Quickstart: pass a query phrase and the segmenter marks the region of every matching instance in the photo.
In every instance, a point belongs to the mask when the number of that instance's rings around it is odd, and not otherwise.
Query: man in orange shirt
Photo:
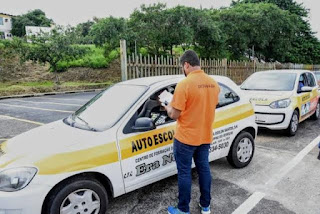
[[[199,177],[199,183],[201,195],[199,204],[202,214],[210,214],[211,186],[211,176],[208,157],[210,145],[213,139],[213,132],[212,128],[214,119],[216,106],[218,103],[218,97],[220,89],[216,81],[206,74],[201,70],[199,58],[194,51],[188,50],[183,55],[180,60],[181,65],[186,78],[177,84],[171,104],[165,107],[170,118],[177,120],[177,124],[174,145],[174,154],[177,166],[178,176],[179,202],[177,207],[168,207],[168,214],[189,213],[189,206],[191,195],[191,173],[192,157],[194,160]]]

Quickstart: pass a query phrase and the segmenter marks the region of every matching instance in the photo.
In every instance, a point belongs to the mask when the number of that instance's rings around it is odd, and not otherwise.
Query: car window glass
[[[316,85],[315,82],[314,76],[310,73],[307,73],[308,86],[313,87]]]
[[[113,126],[131,107],[143,94],[147,90],[147,86],[127,85],[114,85],[96,96],[74,113],[73,117],[74,121],[78,123],[82,123],[96,130],[101,131],[105,130]]]
[[[158,126],[172,122],[174,122],[174,120],[170,118],[167,114],[166,110],[164,108],[161,104],[158,98],[162,91],[166,90],[171,93],[173,94],[174,93],[175,85],[170,85],[172,86],[165,87],[161,89],[156,91],[142,104],[129,121],[125,127],[123,131],[124,134],[132,133],[132,127],[134,126],[135,122],[138,118],[147,117],[151,119],[156,126]]]
[[[304,73],[300,75],[298,85],[298,92],[300,92],[302,87],[307,86],[309,86],[306,74]]]
[[[223,84],[219,83],[220,89],[219,98],[219,102],[217,106],[217,108],[225,106],[236,102],[240,100],[239,96],[232,90],[228,87]]]

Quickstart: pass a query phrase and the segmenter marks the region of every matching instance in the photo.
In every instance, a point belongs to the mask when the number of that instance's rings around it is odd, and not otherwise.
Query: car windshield
[[[244,90],[252,90],[271,91],[291,91],[294,89],[296,77],[296,74],[292,73],[288,73],[260,72],[262,73],[256,72],[258,73],[255,73],[251,76],[242,84],[241,89]]]
[[[100,93],[93,98],[73,114],[66,119],[66,123],[72,126],[93,131],[102,131],[107,129],[111,127],[127,112],[143,93],[147,90],[147,86],[127,85],[115,85]]]

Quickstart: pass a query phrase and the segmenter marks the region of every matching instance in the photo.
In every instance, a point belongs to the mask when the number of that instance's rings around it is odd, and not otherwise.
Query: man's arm
[[[168,106],[165,106],[165,110],[167,111],[168,115],[171,119],[176,120],[178,119],[181,113],[181,111],[176,109],[169,104]]]

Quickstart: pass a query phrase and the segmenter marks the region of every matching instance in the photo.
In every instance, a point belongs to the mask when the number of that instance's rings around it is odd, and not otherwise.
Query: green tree
[[[187,17],[195,13],[196,9],[188,7],[182,6],[177,6],[177,7],[163,11],[163,15],[165,21],[161,23],[163,32],[160,40],[162,44],[161,45],[164,51],[170,51],[171,55],[173,54],[173,46],[184,45],[190,46],[193,42],[194,36],[194,31]]]
[[[134,35],[133,39],[141,46],[146,47],[149,53],[154,54],[173,54],[173,47],[180,46],[184,49],[192,47],[201,54],[202,57],[217,57],[222,56],[224,52],[223,47],[223,31],[221,33],[219,23],[211,19],[207,11],[189,7],[182,6],[178,6],[174,8],[167,9],[165,4],[157,3],[149,6],[143,5],[132,14],[131,14],[129,22],[129,28]]]
[[[233,1],[231,5],[235,5],[241,3],[271,3],[276,5],[280,8],[284,10],[288,10],[290,13],[295,14],[302,17],[307,17],[309,12],[309,10],[304,7],[302,3],[299,4],[293,0],[235,0],[237,1]]]
[[[95,22],[89,20],[89,21],[82,23],[78,24],[76,27],[76,28],[79,32],[81,35],[81,36],[85,37],[88,36],[90,31],[92,27],[95,23]]]
[[[225,32],[223,32],[221,22],[220,20],[214,19],[212,18],[212,14],[216,14],[218,10],[197,10],[197,11],[191,21],[192,28],[194,33],[194,39],[193,45],[195,49],[200,55],[201,57],[208,58],[224,58],[228,56],[226,45],[226,39],[227,37]],[[193,23],[192,20],[197,20]]]
[[[230,8],[222,10],[217,14],[212,17],[215,19],[221,20],[223,30],[227,35],[227,41],[228,49],[231,54],[231,58],[236,59],[240,59],[251,54],[252,47],[254,47],[256,56],[267,61],[285,61],[287,52],[291,51],[291,40],[294,39],[297,27],[296,27],[295,23],[297,16],[291,14],[287,11],[282,10],[274,4],[258,3],[260,4],[238,4]]]
[[[143,46],[147,48],[149,53],[154,54],[160,54],[160,48],[163,47],[163,39],[165,35],[166,37],[165,31],[166,19],[164,11],[165,11],[166,5],[161,3],[157,3],[159,4],[154,4],[149,6],[141,5],[140,9],[136,9],[130,16],[129,23],[128,21],[129,32],[132,32],[132,36],[128,42],[132,45],[136,41],[139,46]]]
[[[287,62],[300,63],[320,63],[320,58],[319,53],[320,41],[316,37],[314,32],[312,32],[310,24],[308,18],[309,10],[304,7],[302,3],[300,4],[292,0],[236,0],[238,1],[233,1],[232,6],[236,6],[240,4],[253,3],[271,3],[276,5],[283,10],[287,11],[291,14],[295,16],[294,20],[295,36],[292,38],[290,38],[290,43],[291,50],[286,52],[286,56],[280,59]],[[273,44],[273,49],[279,49],[279,53],[281,50],[281,42]]]
[[[67,36],[64,34],[68,34],[69,28],[64,33],[61,28],[57,28],[52,30],[50,36],[49,34],[39,37],[31,37],[32,43],[27,46],[26,50],[23,55],[24,60],[32,60],[33,62],[44,63],[48,63],[50,66],[50,71],[54,72],[58,71],[62,71],[57,66],[59,62],[64,61],[69,61],[77,59],[84,55],[89,49],[75,45],[73,41]]]
[[[107,54],[112,50],[118,47],[119,47],[119,40],[126,37],[127,24],[125,19],[123,18],[115,18],[111,16],[110,17],[97,20],[99,21],[93,25],[90,30],[89,35],[91,35],[93,40],[93,43],[98,46],[104,46],[106,49],[106,54]]]
[[[26,35],[25,26],[35,26],[50,27],[52,23],[53,25],[53,20],[46,17],[45,13],[41,10],[39,9],[35,9],[37,10],[30,11],[24,15],[13,17],[12,29],[11,31],[12,35],[20,37],[22,37]]]

